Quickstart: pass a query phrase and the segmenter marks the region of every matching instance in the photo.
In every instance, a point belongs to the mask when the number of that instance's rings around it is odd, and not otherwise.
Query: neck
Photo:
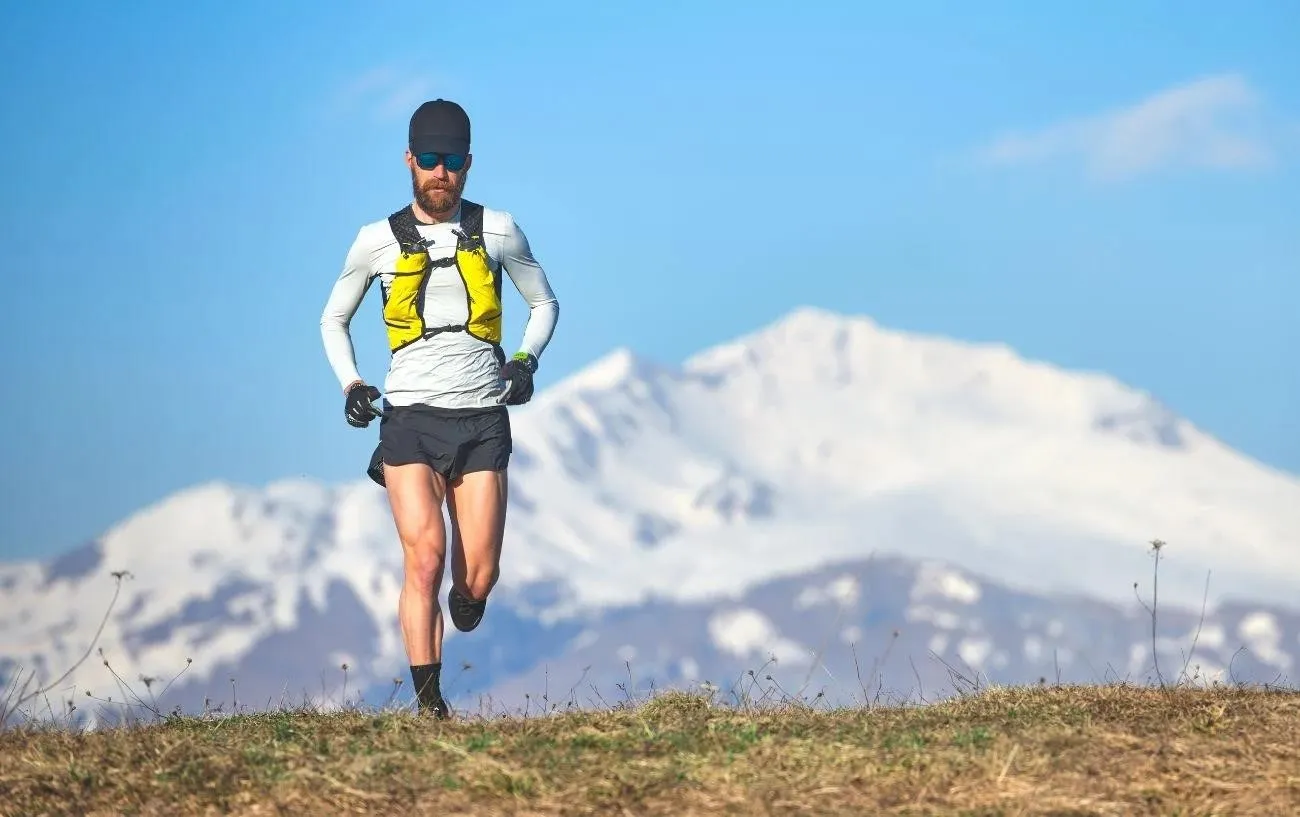
[[[461,201],[458,198],[453,205],[445,210],[435,212],[426,210],[420,206],[419,202],[412,201],[412,209],[418,221],[425,224],[435,224],[445,222],[451,220],[459,209]]]

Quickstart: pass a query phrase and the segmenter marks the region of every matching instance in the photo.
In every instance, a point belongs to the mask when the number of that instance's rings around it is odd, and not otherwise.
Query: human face
[[[427,214],[434,217],[446,217],[453,213],[458,205],[464,188],[472,161],[472,156],[466,156],[462,167],[455,171],[448,170],[446,160],[439,161],[437,165],[427,170],[420,166],[415,155],[408,149],[406,153],[406,162],[411,173],[413,194],[416,204]]]

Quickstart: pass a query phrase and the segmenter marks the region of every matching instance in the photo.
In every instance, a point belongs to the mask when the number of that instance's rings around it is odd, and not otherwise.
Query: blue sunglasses
[[[415,156],[417,165],[423,170],[433,170],[440,164],[444,165],[449,172],[458,172],[465,166],[466,156],[462,154],[450,153],[424,152]]]

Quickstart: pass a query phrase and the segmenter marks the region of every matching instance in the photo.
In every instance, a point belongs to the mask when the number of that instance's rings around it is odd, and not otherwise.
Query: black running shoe
[[[439,695],[435,700],[428,704],[421,702],[418,706],[418,715],[433,717],[440,720],[447,720],[450,716],[450,711],[444,699]]]
[[[469,632],[476,628],[481,621],[485,611],[486,599],[475,601],[471,600],[459,593],[454,586],[449,591],[448,602],[450,617],[457,629],[463,632]]]

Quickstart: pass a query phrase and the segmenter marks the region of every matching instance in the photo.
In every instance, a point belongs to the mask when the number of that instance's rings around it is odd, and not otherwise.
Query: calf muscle
[[[443,617],[438,598],[446,551],[446,530],[442,513],[442,504],[446,490],[444,479],[425,464],[385,465],[384,474],[389,500],[403,552],[404,579],[399,601],[399,618],[410,664],[420,665],[440,662],[443,630]]]

